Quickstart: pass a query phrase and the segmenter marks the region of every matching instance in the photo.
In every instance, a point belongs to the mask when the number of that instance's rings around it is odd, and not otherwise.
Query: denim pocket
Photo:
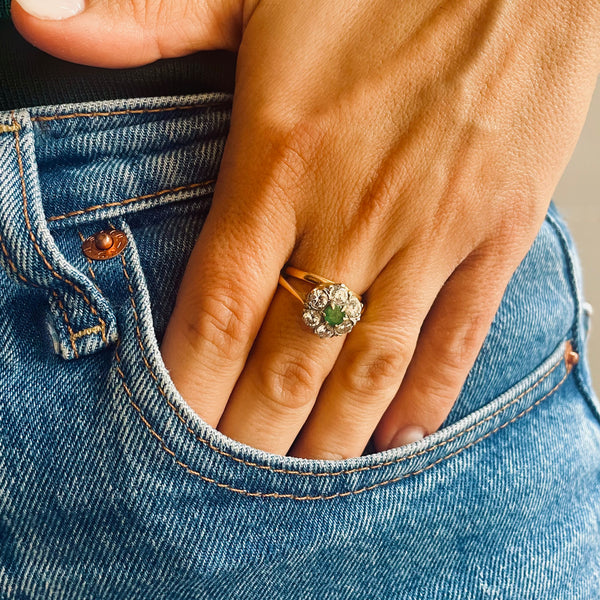
[[[578,305],[569,270],[569,257],[561,243],[555,222],[549,216],[528,254],[513,277],[478,358],[443,428],[414,445],[338,462],[305,460],[269,454],[231,440],[202,421],[178,394],[161,359],[159,347],[188,258],[210,208],[211,182],[218,162],[213,155],[217,147],[222,149],[225,129],[218,96],[197,105],[180,102],[181,106],[133,107],[119,111],[69,112],[63,115],[38,114],[31,119],[37,124],[36,153],[38,162],[40,199],[37,204],[42,214],[42,198],[46,224],[42,228],[87,285],[116,312],[119,325],[119,345],[114,354],[112,394],[125,400],[138,426],[172,462],[172,466],[221,491],[227,490],[251,497],[276,497],[307,500],[342,498],[393,484],[443,464],[519,419],[561,385],[571,366],[563,360],[569,342],[577,348],[581,341],[574,325]],[[93,265],[80,253],[80,240],[109,224],[122,228],[130,241],[124,252],[113,259]],[[112,167],[120,164],[126,173],[135,168],[140,140],[128,134],[130,126],[139,137],[152,137],[149,152],[141,156],[148,182],[132,173],[122,181],[114,177]],[[187,121],[179,116],[174,125],[163,114],[179,110],[190,116],[215,104],[218,111],[211,117],[200,115],[201,138],[187,134]],[[206,158],[205,169],[191,175],[205,183],[182,179],[188,157],[198,154]],[[164,175],[151,178],[150,166],[166,165]],[[108,187],[102,201],[94,200],[103,179]],[[173,126],[184,137],[173,145]],[[56,153],[69,159],[56,161]],[[84,195],[71,193],[80,187]]]
[[[185,216],[185,228],[175,214],[170,226],[164,218],[155,220],[150,215],[144,224],[141,216],[115,219],[114,224],[127,232],[130,243],[120,259],[121,281],[116,285],[128,291],[129,301],[122,304],[122,339],[115,356],[124,400],[130,404],[132,416],[175,468],[222,493],[232,493],[250,497],[270,497],[309,501],[348,497],[400,482],[442,465],[516,422],[554,394],[565,382],[572,368],[573,303],[570,295],[564,299],[563,312],[551,323],[546,322],[543,337],[539,332],[540,307],[530,304],[530,287],[523,293],[523,278],[534,272],[540,277],[540,257],[550,258],[545,252],[557,250],[556,239],[549,224],[541,235],[530,259],[536,263],[522,266],[506,296],[507,308],[500,311],[476,365],[451,414],[441,429],[417,443],[383,452],[340,461],[309,460],[270,454],[232,440],[208,425],[188,407],[171,380],[160,355],[159,339],[176,291],[164,269],[157,269],[157,263],[168,265],[170,271],[179,272],[203,223],[203,217]],[[513,342],[512,328],[530,323],[538,329],[527,351],[525,334],[516,349],[528,356],[506,354],[506,344]],[[157,247],[157,237],[175,235],[182,247],[175,256],[147,254],[148,247]],[[523,302],[521,313],[509,319],[515,297]],[[560,255],[547,268],[554,277]],[[166,302],[160,301],[160,294],[169,288]],[[150,293],[149,279],[154,279],[155,291]],[[557,312],[555,304],[546,307],[549,312]],[[157,331],[155,319],[162,324]],[[487,384],[473,383],[476,378]]]

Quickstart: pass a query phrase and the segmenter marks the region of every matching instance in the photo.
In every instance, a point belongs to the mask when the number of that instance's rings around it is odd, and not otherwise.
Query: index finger
[[[279,272],[295,243],[295,228],[283,218],[271,218],[268,201],[253,209],[247,199],[250,195],[249,189],[237,187],[232,183],[236,178],[226,170],[221,172],[211,209],[187,265],[174,308],[161,345],[163,359],[178,390],[191,407],[211,426],[216,426],[245,363],[278,284]]]

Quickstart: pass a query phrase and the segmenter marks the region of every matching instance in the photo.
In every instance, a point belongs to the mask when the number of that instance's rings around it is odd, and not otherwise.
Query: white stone
[[[349,291],[344,285],[340,285],[333,289],[331,295],[332,300],[336,305],[342,306],[348,301]]]
[[[353,323],[349,320],[346,320],[341,323],[335,326],[335,333],[339,335],[345,334],[349,332],[353,327]]]
[[[313,328],[319,324],[321,320],[321,315],[317,312],[313,310],[304,310],[302,317],[305,324],[310,327]]]
[[[329,302],[329,298],[325,291],[321,289],[315,288],[309,292],[306,298],[305,303],[310,307],[319,310],[323,309],[327,304]]]
[[[349,317],[355,319],[359,317],[361,313],[362,307],[362,303],[354,296],[352,296],[346,305],[344,309],[345,314]]]
[[[327,324],[326,323],[322,323],[314,330],[317,335],[322,338],[328,338],[333,336],[334,332],[332,328]]]

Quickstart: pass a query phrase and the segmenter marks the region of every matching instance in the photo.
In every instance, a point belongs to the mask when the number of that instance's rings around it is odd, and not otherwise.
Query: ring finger
[[[415,255],[399,254],[394,257],[371,286],[367,294],[368,307],[362,319],[348,337],[332,370],[322,388],[317,402],[300,434],[290,450],[290,454],[307,458],[341,459],[361,455],[379,421],[396,394],[413,355],[421,326],[439,291],[452,270],[452,266],[430,254],[426,264],[415,251]]]
[[[404,321],[412,325],[408,345],[415,343],[420,324],[443,282],[443,275],[438,283],[419,287],[419,294],[413,292],[414,284],[422,270],[416,253],[413,257],[404,255],[401,268],[391,261],[369,292],[368,306],[361,320],[348,336],[322,339],[312,333],[301,320],[301,303],[280,286],[273,300],[242,374],[238,381],[217,428],[223,433],[246,444],[279,454],[286,454],[306,422],[310,420],[309,435],[301,435],[301,442],[294,445],[294,453],[305,458],[336,458],[359,455],[382,414],[400,385],[404,369],[397,369],[392,376],[387,365],[398,352],[397,339],[409,350],[399,332],[383,336],[383,330],[390,332],[391,312],[372,290],[381,288],[381,295],[388,298],[396,294],[404,299],[400,308]],[[331,279],[344,282],[351,290],[359,291],[366,286],[356,272]],[[325,390],[320,389],[332,368],[337,375],[328,379]],[[342,402],[344,410],[331,410],[331,405],[339,406]],[[398,283],[401,272],[404,283]]]

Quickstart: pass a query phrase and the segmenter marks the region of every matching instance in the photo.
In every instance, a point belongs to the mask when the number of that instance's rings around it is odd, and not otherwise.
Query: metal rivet
[[[113,239],[107,232],[103,231],[98,233],[94,236],[95,238],[95,245],[97,249],[102,250],[106,250],[110,248],[113,244]]]
[[[570,372],[574,366],[578,364],[579,360],[579,353],[574,350],[570,339],[566,344],[565,352],[564,356],[567,372]]]
[[[578,364],[579,360],[579,354],[576,352],[571,350],[567,352],[566,357],[567,364],[571,366]]]
[[[82,250],[87,257],[94,260],[107,260],[119,254],[124,249],[127,244],[127,236],[123,231],[116,229],[107,229],[99,232],[87,238],[82,245]]]

